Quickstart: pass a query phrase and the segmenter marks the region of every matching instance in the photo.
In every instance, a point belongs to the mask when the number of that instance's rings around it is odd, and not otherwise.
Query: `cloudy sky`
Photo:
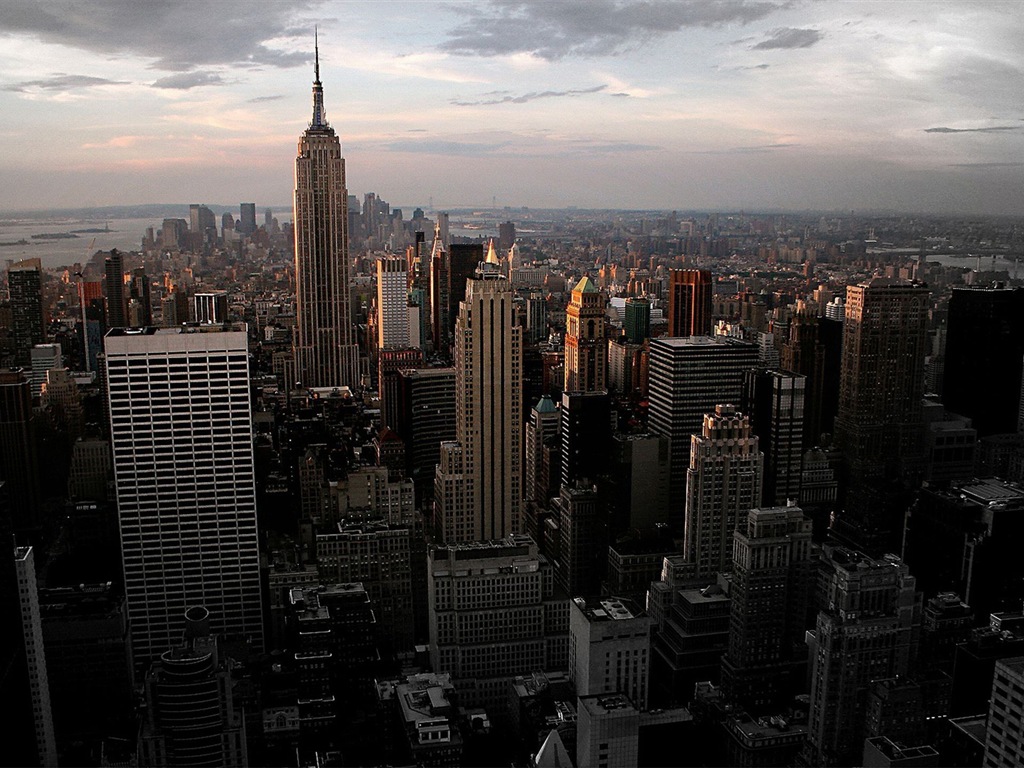
[[[286,204],[290,199],[296,138],[309,120],[314,25],[319,25],[321,68],[328,118],[342,136],[351,193],[376,192],[395,205],[583,207],[707,209],[896,209],[910,211],[1024,213],[1024,7],[1019,0],[840,2],[821,0],[455,0],[448,2],[252,0],[3,0],[0,35],[0,209],[167,202]]]

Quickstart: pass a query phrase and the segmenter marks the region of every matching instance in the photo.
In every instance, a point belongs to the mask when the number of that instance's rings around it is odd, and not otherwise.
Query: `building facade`
[[[212,629],[226,639],[243,639],[262,648],[262,617],[246,330],[204,325],[188,329],[112,330],[105,339],[106,371],[115,482],[124,562],[125,587],[135,663],[141,668],[181,641],[185,610],[196,605],[207,606]]]
[[[356,387],[359,382],[359,347],[354,343],[349,290],[348,193],[340,139],[326,120],[317,56],[313,89],[313,116],[308,128],[299,139],[295,171],[294,217],[296,299],[295,374],[306,387]]]
[[[605,303],[604,296],[589,278],[584,276],[572,291],[571,300],[566,311],[565,358],[565,392],[601,392],[606,390],[607,340],[605,336]]]
[[[441,443],[434,495],[440,532],[445,542],[452,543],[500,539],[521,531],[523,420],[522,328],[516,323],[513,293],[496,260],[481,263],[475,279],[470,280],[456,325],[455,358],[456,388],[456,441]]]
[[[733,533],[741,523],[742,516],[750,509],[760,506],[763,459],[757,436],[753,434],[748,418],[730,405],[717,405],[713,413],[705,415],[702,434],[693,436],[687,478],[684,541],[684,553],[688,562],[693,564],[699,577],[710,577],[732,569]]]
[[[710,271],[693,269],[670,269],[668,293],[669,326],[668,335],[672,337],[707,336],[712,332],[713,283]]]

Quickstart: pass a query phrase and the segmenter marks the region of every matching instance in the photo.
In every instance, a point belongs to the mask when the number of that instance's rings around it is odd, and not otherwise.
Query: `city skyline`
[[[1014,36],[1024,12],[1014,3],[910,3],[640,2],[438,4],[276,3],[253,16],[250,4],[220,2],[207,14],[196,2],[157,8],[108,1],[77,10],[11,2],[0,22],[0,103],[7,119],[1,175],[11,180],[0,194],[0,209],[155,203],[176,199],[232,200],[242,188],[249,198],[279,205],[289,193],[294,136],[305,128],[315,23],[320,29],[322,76],[333,94],[328,115],[352,164],[349,187],[355,194],[376,190],[405,204],[621,208],[858,209],[1019,214],[1024,184],[1019,170],[1024,107],[1017,83],[1024,68],[1024,51]],[[38,135],[58,131],[64,137],[39,156]]]

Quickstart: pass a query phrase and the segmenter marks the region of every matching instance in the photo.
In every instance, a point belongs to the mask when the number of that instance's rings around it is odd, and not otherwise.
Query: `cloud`
[[[247,100],[247,103],[260,103],[276,101],[285,98],[285,96],[280,94],[274,95],[267,95],[254,97]]]
[[[127,81],[117,81],[104,78],[82,75],[70,75],[62,73],[56,73],[48,78],[24,81],[5,86],[2,90],[14,92],[23,92],[33,89],[62,92],[102,85],[120,85],[127,84]]]
[[[194,72],[186,72],[168,76],[157,80],[151,86],[155,88],[186,90],[197,87],[213,85],[223,85],[225,82],[219,74],[208,72],[196,71]]]
[[[993,168],[1024,167],[1024,162],[978,162],[974,163],[959,163],[949,164],[949,167],[966,168],[984,168],[982,169]]]
[[[541,99],[561,97],[574,97],[579,95],[596,93],[607,89],[607,85],[599,85],[589,88],[554,91],[550,90],[538,92],[532,92],[516,96],[508,95],[497,98],[474,101],[467,101],[451,100],[450,103],[456,106],[479,106],[505,104],[522,104]]]
[[[922,129],[926,133],[950,134],[969,133],[988,133],[1021,130],[1023,126],[995,126],[976,128],[956,128],[941,126],[932,128]]]
[[[384,149],[395,152],[465,156],[481,156],[492,155],[510,146],[510,142],[475,142],[435,139],[426,140],[401,140],[390,142],[384,145]]]
[[[800,146],[800,144],[793,142],[781,142],[777,143],[748,146],[742,146],[718,149],[700,150],[695,150],[687,152],[684,154],[712,155],[756,154],[763,153]]]
[[[394,152],[471,157],[498,156],[508,158],[569,156],[642,152],[661,149],[657,146],[623,141],[570,136],[551,135],[544,131],[520,133],[507,131],[469,134],[448,137],[398,138],[381,145],[384,150]]]
[[[208,6],[194,2],[168,2],[164,0],[91,0],[87,3],[52,3],[35,0],[4,0],[0,23],[0,35],[29,35],[46,42],[107,55],[131,54],[153,59],[153,67],[161,70],[185,72],[202,65],[238,63],[287,67],[305,64],[312,59],[311,51],[283,50],[272,43],[277,39],[294,34],[312,35],[312,29],[295,29],[291,23],[300,13],[320,4],[320,0],[278,0],[255,7],[249,0],[221,0]]]
[[[775,28],[767,33],[766,39],[752,46],[751,50],[798,49],[812,47],[824,37],[824,33],[820,30],[809,28],[787,28]]]
[[[594,0],[492,0],[485,7],[465,10],[466,20],[448,33],[448,39],[439,46],[443,50],[461,55],[502,56],[527,53],[549,61],[571,56],[593,57],[615,55],[637,47],[650,39],[686,28],[711,27],[734,23],[746,24],[763,18],[783,6],[778,2],[753,0]]]
[[[82,145],[82,149],[105,149],[109,148],[120,149],[124,149],[133,146],[145,138],[138,135],[123,135],[113,137],[104,142],[86,143]]]

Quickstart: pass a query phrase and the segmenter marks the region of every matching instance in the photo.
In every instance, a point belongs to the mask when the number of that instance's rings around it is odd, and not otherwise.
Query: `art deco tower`
[[[296,300],[297,319],[295,349],[295,371],[302,384],[309,387],[355,387],[359,380],[358,347],[354,344],[350,309],[348,239],[348,198],[344,161],[339,138],[326,120],[317,49],[313,90],[313,116],[308,128],[299,139],[295,171],[294,217]]]
[[[444,541],[448,544],[499,539],[522,531],[521,509],[522,495],[522,329],[516,324],[512,289],[492,251],[480,265],[474,279],[469,279],[455,328],[456,442],[442,442],[435,480],[435,504]]]
[[[565,338],[565,392],[605,392],[607,345],[604,331],[605,321],[604,297],[589,278],[585,275],[573,290],[571,300],[566,311],[567,332]]]

